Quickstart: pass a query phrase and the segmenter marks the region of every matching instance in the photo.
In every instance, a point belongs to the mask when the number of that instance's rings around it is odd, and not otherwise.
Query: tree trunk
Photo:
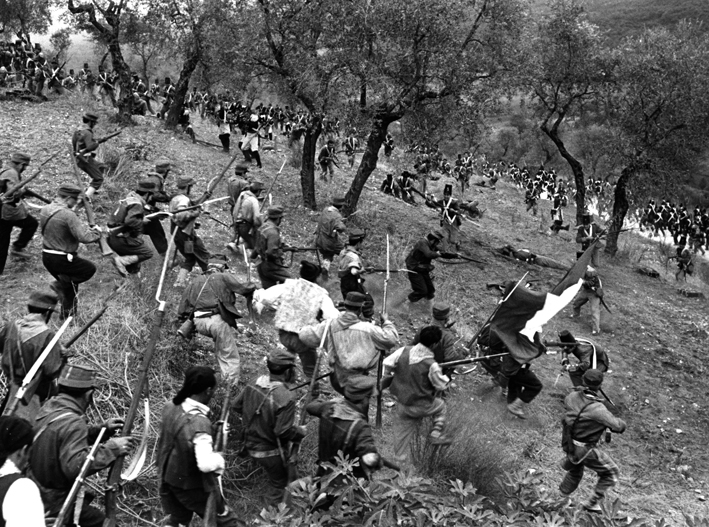
[[[346,203],[342,210],[342,214],[346,217],[355,212],[363,188],[371,174],[377,165],[379,151],[385,138],[389,124],[400,118],[400,115],[393,114],[385,108],[380,108],[375,115],[373,119],[362,159],[359,165],[357,173],[345,197]]]
[[[615,186],[613,210],[611,221],[608,227],[608,231],[605,252],[613,257],[618,249],[618,237],[623,226],[624,220],[629,209],[629,204],[627,196],[627,186],[630,179],[634,172],[633,167],[625,167],[622,172]]]
[[[301,173],[301,186],[303,198],[303,205],[312,210],[317,210],[315,190],[315,162],[317,155],[317,141],[322,131],[322,117],[318,114],[314,113],[311,121],[304,134],[304,140],[302,152]]]
[[[189,88],[190,79],[198,64],[201,56],[201,49],[195,45],[191,52],[183,64],[178,81],[175,87],[174,96],[172,103],[168,111],[165,124],[166,128],[172,129],[176,128],[184,109],[184,100]]]
[[[582,222],[582,217],[585,206],[585,179],[582,165],[566,148],[564,143],[559,136],[556,127],[549,128],[543,125],[540,129],[552,140],[560,154],[567,162],[571,167],[575,182],[576,190],[576,195],[575,199],[576,205],[576,222],[579,226]]]
[[[111,38],[108,42],[108,50],[111,56],[113,69],[118,75],[118,81],[120,89],[120,97],[116,102],[118,109],[118,114],[117,119],[119,123],[126,124],[132,124],[131,118],[133,111],[133,100],[131,88],[132,84],[130,67],[127,64],[123,56],[118,39],[118,31],[114,30]]]

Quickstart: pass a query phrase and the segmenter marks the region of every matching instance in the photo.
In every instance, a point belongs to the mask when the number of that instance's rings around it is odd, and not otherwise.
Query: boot
[[[259,151],[252,151],[251,154],[253,158],[257,163],[257,166],[260,170],[262,167]]]
[[[582,504],[582,506],[586,511],[594,513],[601,513],[602,509],[600,503],[604,497],[594,492],[594,495],[590,497],[587,501]]]
[[[524,408],[525,404],[522,400],[518,398],[511,403],[507,405],[507,408],[510,413],[521,419],[526,419],[527,417],[524,412]]]
[[[181,268],[179,271],[177,278],[173,286],[177,288],[181,287],[185,287],[189,272],[187,269]]]
[[[85,191],[85,195],[90,201],[92,197],[95,194],[96,190],[94,187],[89,186]]]
[[[124,277],[128,277],[129,272],[126,267],[134,264],[138,263],[139,257],[134,255],[123,256],[115,255],[113,258],[112,262],[114,266],[120,275]]]

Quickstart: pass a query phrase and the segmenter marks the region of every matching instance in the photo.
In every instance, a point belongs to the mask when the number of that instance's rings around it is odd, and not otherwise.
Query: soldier
[[[227,268],[223,262],[211,261],[208,267],[207,273],[195,277],[185,289],[177,313],[180,321],[192,320],[197,332],[214,340],[216,358],[221,370],[222,378],[230,384],[237,384],[240,378],[240,357],[234,331],[237,327],[236,320],[242,317],[235,307],[236,295],[240,295],[250,299],[256,287],[253,283],[242,284],[232,275],[221,270]],[[190,334],[183,337],[191,338]]]
[[[413,303],[418,302],[421,298],[433,299],[435,295],[435,290],[430,273],[435,268],[432,264],[432,260],[442,257],[446,258],[452,256],[447,253],[442,253],[438,251],[439,244],[444,237],[443,233],[438,230],[434,230],[415,244],[405,261],[407,270],[412,271],[407,274],[412,287],[412,291],[408,296],[409,301]]]
[[[29,214],[22,199],[23,194],[22,189],[10,196],[3,196],[7,191],[21,181],[21,176],[32,159],[28,155],[21,153],[12,154],[8,167],[0,171],[0,194],[3,198],[0,202],[0,275],[3,274],[10,246],[12,229],[16,227],[20,229],[20,233],[12,246],[11,255],[16,258],[27,259],[30,255],[24,251],[37,230],[38,222],[33,216]]]
[[[451,322],[449,319],[451,308],[450,304],[446,302],[435,302],[432,307],[432,317],[428,325],[419,329],[410,345],[417,345],[420,341],[422,330],[426,327],[439,327],[442,333],[440,341],[432,348],[436,362],[448,362],[465,358],[467,354],[464,348],[456,349],[456,345],[460,340],[453,329],[451,328],[455,322]]]
[[[225,461],[221,453],[214,451],[212,435],[212,424],[209,419],[210,410],[208,405],[215,392],[217,381],[214,371],[210,368],[201,366],[192,366],[187,370],[183,385],[171,402],[167,402],[163,410],[160,434],[157,446],[158,461],[157,465],[160,479],[160,499],[165,513],[169,515],[168,526],[190,525],[194,513],[204,519],[209,493],[205,486],[204,476],[222,472],[225,467]],[[217,511],[216,525],[220,527],[236,527],[240,524],[234,512],[225,506],[223,511]]]
[[[259,229],[256,250],[261,259],[257,267],[258,274],[263,288],[266,289],[272,286],[283,282],[291,277],[285,262],[279,227],[282,221],[283,215],[283,209],[280,207],[270,207],[267,212],[267,219]]]
[[[676,281],[680,281],[680,276],[686,282],[687,275],[692,275],[694,270],[694,266],[692,254],[686,244],[686,238],[683,237],[680,242],[676,250],[677,257],[676,255],[678,271],[675,274]]]
[[[562,496],[568,499],[581,482],[585,467],[597,473],[599,477],[594,493],[582,506],[590,512],[601,512],[601,504],[608,489],[614,487],[618,480],[619,469],[616,463],[598,445],[607,428],[616,433],[624,433],[627,424],[621,419],[614,417],[607,409],[598,395],[603,379],[603,373],[594,369],[588,369],[583,376],[584,386],[579,386],[565,398],[566,413],[563,419],[562,447],[566,456],[561,465],[566,473],[559,487]],[[610,435],[607,431],[606,441],[610,441]]]
[[[559,333],[559,341],[568,345],[563,347],[561,351],[562,360],[561,363],[563,368],[569,373],[569,377],[574,387],[583,385],[583,374],[590,369],[596,369],[602,372],[607,372],[610,362],[606,353],[598,343],[589,339],[576,339],[568,330],[564,330]],[[577,357],[578,363],[574,365],[570,364],[569,355]]]
[[[9,383],[9,389],[2,406],[6,408],[17,392],[30,368],[32,367],[53,338],[55,333],[48,325],[57,303],[58,299],[53,293],[35,291],[30,294],[27,305],[28,314],[12,322],[6,323],[0,330],[0,350],[2,370]],[[58,377],[66,357],[63,347],[58,342],[52,348],[15,410],[15,415],[33,422],[42,404],[52,395],[53,381]]]
[[[92,262],[77,255],[79,244],[98,243],[102,230],[97,226],[89,228],[84,227],[73,209],[77,203],[81,190],[78,186],[66,184],[59,187],[56,197],[52,203],[42,208],[40,212],[40,226],[43,237],[43,265],[56,280],[50,285],[57,294],[62,305],[61,310],[62,319],[76,314],[78,286],[92,278],[96,271],[96,267]]]
[[[248,190],[251,183],[250,177],[246,175],[249,170],[249,166],[243,163],[239,163],[234,168],[235,175],[228,180],[227,187],[227,191],[232,214],[237,200],[243,191]]]
[[[316,232],[315,245],[320,252],[322,256],[323,278],[327,281],[329,277],[329,272],[332,261],[335,255],[340,253],[344,248],[344,244],[341,239],[347,230],[342,216],[340,210],[345,204],[345,199],[337,197],[333,198],[331,206],[325,208],[320,215]]]
[[[392,152],[393,152],[394,146],[394,140],[393,136],[389,133],[387,133],[385,137],[385,139],[383,143],[385,151],[384,153],[386,157],[390,157]]]
[[[106,97],[108,97],[110,105],[112,105],[115,97],[114,94],[114,87],[111,81],[110,74],[106,71],[102,65],[99,65],[98,70],[98,77],[97,82],[98,92],[100,96],[102,103],[106,105]]]
[[[164,119],[172,104],[174,97],[175,86],[172,83],[170,77],[165,77],[165,80],[163,88],[163,94],[164,100],[161,109],[157,114],[158,118]]]
[[[263,223],[260,211],[259,196],[266,186],[261,181],[253,181],[249,187],[240,194],[234,207],[232,215],[235,232],[234,239],[241,237],[246,248],[250,253],[255,250],[257,236],[259,229]],[[236,252],[237,248],[236,243],[232,242],[227,245],[232,251]]]
[[[328,463],[336,465],[339,452],[351,460],[358,460],[359,464],[352,469],[355,478],[369,478],[371,474],[382,466],[382,459],[378,452],[368,420],[368,405],[376,384],[375,377],[360,377],[347,384],[344,391],[345,398],[326,402],[312,402],[304,408],[308,413],[319,418],[318,451],[318,468],[315,476],[324,477],[333,471],[323,464]],[[329,484],[334,488],[345,478],[338,477]],[[332,504],[335,498],[328,496],[326,507]]]
[[[210,255],[202,240],[195,232],[195,221],[201,213],[199,208],[181,212],[181,211],[193,205],[189,196],[195,181],[189,176],[180,176],[177,180],[177,186],[178,192],[172,198],[170,202],[169,211],[173,214],[171,230],[173,233],[177,229],[174,238],[175,245],[184,258],[175,283],[175,287],[183,287],[189,273],[196,263],[205,272],[207,271]]]
[[[446,404],[438,394],[446,390],[451,379],[443,373],[434,355],[433,348],[438,345],[442,337],[441,328],[434,326],[427,326],[421,330],[418,345],[401,347],[384,360],[386,375],[382,382],[383,387],[390,386],[390,390],[397,399],[398,407],[394,436],[396,440],[394,450],[396,459],[401,462],[408,462],[410,443],[417,431],[419,422],[426,417],[432,417],[433,423],[430,439],[432,445],[446,445],[452,442],[443,432],[446,422]]]
[[[295,357],[287,350],[277,349],[270,352],[267,361],[268,375],[261,375],[240,393],[234,404],[234,410],[241,415],[244,428],[244,448],[250,457],[265,470],[268,483],[264,498],[269,505],[277,505],[284,501],[286,487],[289,480],[287,461],[291,444],[299,443],[306,434],[305,427],[295,425],[296,399],[289,386],[295,379]]]
[[[274,318],[274,324],[278,331],[280,341],[290,352],[299,355],[303,372],[307,380],[311,379],[315,369],[317,358],[317,352],[316,347],[306,345],[299,339],[298,332],[305,326],[314,325],[323,320],[329,320],[337,318],[340,314],[330,297],[328,291],[317,283],[321,271],[320,267],[303,259],[301,263],[299,279],[288,279],[282,284],[278,284],[266,289],[259,289],[254,294],[255,307],[260,314],[263,305],[276,308],[276,314]]]
[[[170,203],[170,196],[165,192],[164,188],[165,182],[171,170],[171,164],[169,160],[165,159],[160,159],[156,161],[155,172],[149,172],[143,180],[154,183],[156,191],[151,192],[145,197],[146,207],[146,211],[153,213],[161,211],[159,203]],[[160,256],[165,256],[168,246],[168,242],[159,216],[145,220],[143,227],[143,233],[149,236],[155,249]]]
[[[15,416],[1,416],[0,422],[0,524],[4,527],[45,527],[44,508],[38,487],[30,478],[24,475],[29,462],[29,452],[33,441],[32,425],[25,419]]]
[[[336,160],[335,143],[331,138],[324,147],[323,146],[318,155],[318,162],[321,168],[321,179],[327,181],[327,176],[329,171],[331,180],[334,176],[334,172]]]
[[[362,244],[367,234],[362,229],[354,228],[349,233],[347,246],[341,251],[338,273],[340,280],[340,290],[344,301],[349,292],[358,292],[367,295],[373,305],[373,300],[363,286],[365,280],[362,276],[365,270],[364,264],[360,253]]]
[[[352,168],[354,164],[356,151],[359,146],[359,140],[355,137],[356,131],[357,130],[353,129],[349,137],[346,138],[344,145],[345,154],[348,160],[349,167]]]
[[[89,175],[91,179],[90,185],[85,191],[86,197],[90,199],[98,189],[102,186],[104,179],[104,167],[95,160],[95,152],[99,145],[94,136],[94,128],[99,118],[94,113],[85,113],[81,119],[87,128],[74,132],[72,139],[73,150],[76,160],[77,167]]]
[[[595,268],[589,265],[584,275],[582,287],[573,302],[573,312],[570,318],[579,318],[581,307],[588,302],[591,310],[592,324],[592,335],[600,334],[600,306],[604,293],[601,281]]]
[[[588,210],[584,210],[582,217],[582,225],[579,226],[577,230],[576,243],[581,244],[581,250],[577,252],[577,258],[581,256],[585,250],[589,248],[592,242],[598,237],[601,232],[600,228],[593,220],[593,216]],[[592,257],[591,264],[593,267],[598,268],[598,254],[602,244],[596,244]]]
[[[360,377],[368,375],[372,369],[376,368],[381,350],[389,350],[397,343],[399,336],[394,324],[384,312],[381,316],[382,328],[372,323],[362,320],[362,312],[368,299],[366,295],[356,292],[350,292],[344,302],[345,312],[330,324],[326,320],[316,325],[306,326],[299,331],[299,338],[305,345],[313,347],[318,346],[325,331],[329,327],[330,338],[325,339],[325,344],[333,370],[330,378],[332,386],[337,392],[344,395],[344,390],[347,384]]]
[[[40,489],[46,512],[47,518],[56,518],[75,481],[80,474],[81,469],[101,428],[106,428],[102,444],[98,447],[89,466],[87,477],[109,466],[116,458],[127,454],[133,442],[131,437],[111,437],[123,427],[123,419],[113,418],[100,425],[90,427],[86,421],[86,412],[93,400],[93,394],[97,386],[96,371],[86,366],[72,363],[63,369],[58,382],[59,394],[48,401],[41,409],[34,424],[34,441],[31,449],[30,466],[33,477]],[[81,511],[79,524],[83,527],[100,527],[105,519],[103,512],[89,505],[95,495],[87,490]],[[74,518],[73,507],[68,517]]]
[[[244,154],[247,163],[250,163],[252,158],[256,161],[258,170],[262,168],[262,165],[259,152],[259,132],[261,128],[259,124],[259,118],[257,113],[252,112],[248,120],[245,124],[245,134],[241,142],[240,148]]]
[[[113,258],[114,266],[123,277],[140,272],[141,263],[153,257],[153,250],[148,247],[143,239],[144,217],[147,206],[146,201],[152,193],[157,192],[157,187],[153,181],[139,180],[135,192],[130,192],[124,199],[119,202],[113,212],[109,215],[107,223],[109,230],[108,244],[116,254]]]

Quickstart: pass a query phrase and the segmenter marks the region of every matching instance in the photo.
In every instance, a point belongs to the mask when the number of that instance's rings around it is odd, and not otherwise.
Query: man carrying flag
[[[581,288],[586,268],[593,254],[597,242],[593,242],[562,279],[549,293],[535,292],[523,286],[524,278],[515,284],[510,282],[505,289],[503,298],[490,319],[490,348],[510,352],[503,359],[499,376],[502,383],[508,385],[507,408],[510,413],[522,419],[526,418],[524,408],[539,394],[543,387],[541,382],[530,369],[531,362],[546,352],[546,348],[540,338],[543,325],[570,303]]]

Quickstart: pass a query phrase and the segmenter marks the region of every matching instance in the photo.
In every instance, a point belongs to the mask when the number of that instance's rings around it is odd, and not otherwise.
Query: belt
[[[280,456],[280,452],[277,448],[273,450],[265,451],[257,451],[247,450],[250,456],[257,459],[271,457]]]
[[[202,309],[194,312],[193,318],[198,318],[196,319],[210,317],[214,315],[219,314],[219,311],[217,307],[213,307],[215,308]]]
[[[576,440],[572,440],[574,444],[575,445],[579,447],[588,448],[595,448],[597,447],[597,443],[586,443],[580,442]]]
[[[74,256],[72,255],[74,254],[61,251],[42,248],[42,252],[50,254],[60,255],[67,256]]]

